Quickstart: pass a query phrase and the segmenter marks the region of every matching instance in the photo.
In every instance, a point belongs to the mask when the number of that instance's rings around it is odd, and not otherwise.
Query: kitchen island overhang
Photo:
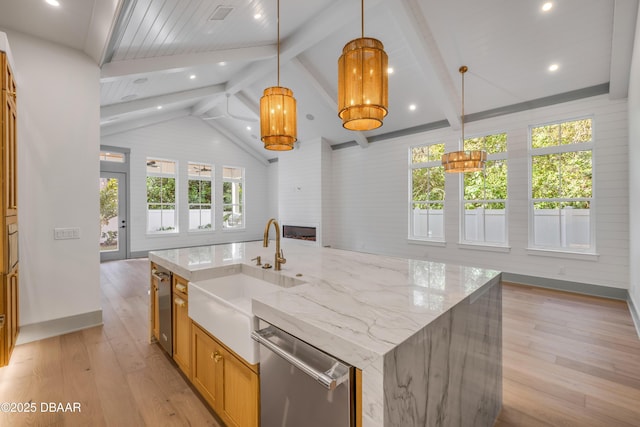
[[[362,411],[364,426],[492,425],[500,410],[502,398],[501,272],[473,267],[383,256],[301,245],[294,242],[282,242],[288,261],[280,272],[263,271],[286,285],[305,282],[252,300],[253,313],[268,322],[362,370]],[[237,264],[252,265],[251,259],[259,255],[268,260],[271,251],[262,247],[260,241],[150,252],[150,260],[178,272],[191,281],[223,275],[225,271]]]

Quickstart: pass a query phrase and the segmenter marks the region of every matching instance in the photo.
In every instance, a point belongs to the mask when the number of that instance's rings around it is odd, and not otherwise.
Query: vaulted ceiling
[[[298,137],[300,142],[321,136],[334,145],[353,141],[365,147],[372,141],[399,134],[445,125],[460,128],[461,96],[459,66],[469,66],[465,79],[465,112],[471,117],[484,117],[593,94],[608,93],[613,98],[626,98],[638,0],[553,0],[551,10],[543,11],[545,1],[475,0],[365,0],[365,35],[383,41],[393,72],[389,78],[389,113],[382,127],[372,132],[352,132],[343,129],[337,115],[337,60],[345,43],[360,36],[361,24],[360,0],[280,0],[280,41],[281,85],[292,89],[298,104]],[[276,85],[277,19],[275,0],[59,0],[60,7],[51,7],[42,0],[0,0],[0,27],[26,32],[85,52],[101,65],[101,127],[103,136],[183,116],[196,116],[246,149],[267,159],[279,155],[263,149],[259,138],[258,105],[264,88]],[[550,64],[557,64],[557,71],[549,71]]]

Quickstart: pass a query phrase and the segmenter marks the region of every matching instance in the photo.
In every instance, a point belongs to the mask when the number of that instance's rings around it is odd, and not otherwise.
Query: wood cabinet
[[[190,366],[191,358],[191,321],[188,315],[188,282],[180,276],[173,274],[172,291],[173,311],[172,315],[173,353],[174,360],[187,377],[191,378]]]
[[[159,317],[160,319],[158,294],[159,288],[159,279],[153,275],[158,267],[154,263],[150,263],[150,306],[149,314],[150,322],[150,341],[153,342],[158,341],[160,336]]]
[[[214,410],[222,419],[227,426],[242,427],[257,427],[259,423],[259,386],[258,365],[250,365],[193,322],[192,327],[192,383]]]
[[[19,290],[18,259],[17,187],[17,88],[7,56],[4,52],[0,52],[0,80],[1,85],[0,100],[0,135],[2,149],[0,153],[0,283],[0,315],[4,316],[4,326],[1,334],[0,345],[1,349],[0,366],[8,364],[12,352],[19,332]]]

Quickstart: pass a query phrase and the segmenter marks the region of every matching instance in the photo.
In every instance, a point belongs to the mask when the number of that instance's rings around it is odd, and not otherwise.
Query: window
[[[223,167],[223,229],[239,229],[244,228],[244,220],[243,216],[244,210],[244,168]]]
[[[147,188],[147,232],[152,233],[158,233],[177,232],[176,189],[176,163],[172,161],[153,159],[147,159],[147,176],[146,180]]]
[[[444,144],[433,144],[416,147],[411,147],[410,152],[410,204],[409,239],[444,241],[444,192],[445,172],[440,160],[444,152]]]
[[[124,163],[125,161],[125,153],[120,152],[104,151],[100,151],[100,161],[104,161],[120,163]]]
[[[487,154],[487,160],[483,171],[464,174],[463,185],[462,234],[462,242],[502,245],[507,245],[507,220],[506,216],[507,194],[507,133],[501,133],[464,140],[464,150],[485,150]]]
[[[212,213],[212,196],[211,192],[212,186],[212,165],[208,164],[199,164],[188,162],[188,195],[189,217],[189,230],[209,230],[213,228]]]
[[[576,252],[594,252],[594,242],[593,223],[591,218],[592,194],[592,151],[593,147],[592,134],[592,120],[588,118],[578,120],[532,127],[530,131],[530,159],[531,183],[530,216],[531,220],[530,241],[534,247],[566,250]]]

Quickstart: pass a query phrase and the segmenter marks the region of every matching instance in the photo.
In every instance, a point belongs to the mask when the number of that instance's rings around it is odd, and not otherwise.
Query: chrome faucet
[[[275,259],[274,263],[276,272],[277,271],[281,270],[281,264],[285,264],[286,260],[280,247],[280,228],[278,223],[275,218],[271,218],[267,223],[265,228],[263,242],[263,247],[268,247],[269,241],[269,230],[272,223],[274,224],[276,232],[276,246]]]

